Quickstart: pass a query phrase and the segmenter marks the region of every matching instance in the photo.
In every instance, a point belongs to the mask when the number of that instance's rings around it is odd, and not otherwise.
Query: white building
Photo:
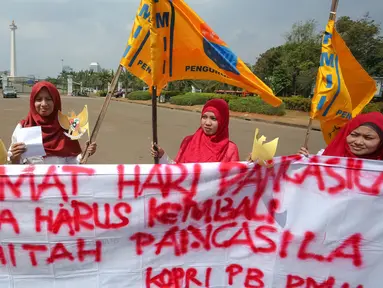
[[[89,70],[95,72],[99,72],[101,71],[101,67],[98,62],[92,62],[89,67]]]

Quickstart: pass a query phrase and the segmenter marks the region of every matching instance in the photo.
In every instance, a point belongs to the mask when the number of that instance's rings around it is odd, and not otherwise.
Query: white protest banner
[[[309,159],[298,159],[294,156],[274,159],[273,166],[260,166],[243,163],[220,163],[177,165],[150,165],[24,166],[18,165],[0,166],[0,287],[29,288],[140,287],[159,287],[168,288],[195,287],[380,288],[383,282],[383,199],[382,195],[383,169],[381,162],[315,156]]]

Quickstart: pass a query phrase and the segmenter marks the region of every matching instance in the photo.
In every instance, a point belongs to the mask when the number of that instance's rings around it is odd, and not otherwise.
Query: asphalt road
[[[100,130],[97,141],[98,147],[97,153],[87,163],[99,164],[136,163],[153,163],[149,151],[151,140],[151,107],[143,105],[112,101]],[[255,129],[259,128],[261,133],[269,140],[280,137],[277,155],[288,155],[296,153],[303,143],[305,136],[305,129],[264,123],[253,121],[249,121],[232,118],[230,122],[230,138],[239,146],[241,160],[245,160],[251,150]],[[183,137],[192,134],[199,126],[199,113],[158,108],[158,127],[159,143],[171,157],[175,157]],[[10,143],[12,133],[18,122],[26,116],[29,108],[29,95],[20,95],[18,99],[6,99],[0,98],[0,137],[8,147]],[[89,111],[91,128],[94,124],[105,98],[87,98],[62,96],[64,114],[72,110],[78,113],[87,103]],[[310,152],[315,153],[325,146],[321,133],[317,131],[312,131],[309,144]]]

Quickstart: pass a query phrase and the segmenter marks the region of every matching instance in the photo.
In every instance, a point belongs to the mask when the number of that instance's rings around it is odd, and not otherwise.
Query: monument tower
[[[17,74],[16,69],[16,39],[15,32],[17,28],[14,21],[13,20],[11,26],[10,24],[11,34],[11,50],[10,73],[10,77],[16,77]]]

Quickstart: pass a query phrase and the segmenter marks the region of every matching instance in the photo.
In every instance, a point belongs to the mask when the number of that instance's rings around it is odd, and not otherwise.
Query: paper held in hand
[[[20,143],[24,143],[26,146],[26,152],[21,155],[23,159],[31,157],[37,157],[44,156],[46,155],[45,150],[43,144],[42,131],[40,126],[36,126],[34,127],[29,127],[20,129],[17,134],[17,142]]]

